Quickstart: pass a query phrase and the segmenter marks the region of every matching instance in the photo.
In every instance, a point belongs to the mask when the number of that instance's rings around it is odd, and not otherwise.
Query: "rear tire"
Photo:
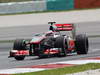
[[[22,39],[16,39],[14,42],[13,50],[26,50],[26,41]],[[25,56],[26,55],[16,55],[13,57],[17,60],[24,60]]]
[[[89,45],[88,40],[88,36],[87,38],[86,34],[80,34],[76,36],[76,43],[75,41],[76,46],[76,50],[77,54],[87,54],[88,52]]]

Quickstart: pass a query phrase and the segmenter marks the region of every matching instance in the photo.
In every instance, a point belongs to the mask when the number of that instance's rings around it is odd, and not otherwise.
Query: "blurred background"
[[[99,8],[100,6],[100,0],[0,0],[0,14],[15,13],[29,12],[33,12],[46,11],[58,11],[61,10],[59,11],[64,10],[62,11],[66,10],[81,9],[95,8]]]

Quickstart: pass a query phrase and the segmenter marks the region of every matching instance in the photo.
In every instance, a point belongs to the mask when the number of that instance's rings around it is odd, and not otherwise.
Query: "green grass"
[[[10,43],[14,42],[14,40],[0,40],[0,43]]]
[[[90,9],[86,8],[82,8],[84,9],[77,9],[65,10],[57,10],[45,11],[38,11],[26,12],[14,13],[9,13],[5,14],[7,13],[1,14],[0,15],[1,16],[5,16],[10,15],[8,16],[13,15],[19,15],[23,14],[21,15],[26,14],[32,14],[36,13],[34,14],[43,13],[56,12],[67,12],[76,11],[89,10],[96,9],[100,9],[100,8],[88,8]]]
[[[100,35],[91,35],[87,37],[93,38],[100,37]]]
[[[40,72],[35,72],[31,73],[33,72],[29,73],[17,74],[13,74],[15,75],[62,75],[69,74],[73,73],[80,72],[88,70],[91,70],[100,69],[100,63],[88,63],[90,64],[81,65],[70,67],[61,68],[49,70],[39,71]]]
[[[0,40],[0,43],[12,43],[16,40]],[[25,39],[26,41],[30,41],[32,39]]]
[[[5,14],[7,13],[1,14],[0,15],[0,16],[13,15],[20,15],[23,14],[21,15],[26,14],[32,14],[36,13],[34,14],[43,13],[56,12],[64,12],[73,11],[75,10],[53,10],[51,11],[35,11],[29,12],[25,12],[13,13],[9,13]]]

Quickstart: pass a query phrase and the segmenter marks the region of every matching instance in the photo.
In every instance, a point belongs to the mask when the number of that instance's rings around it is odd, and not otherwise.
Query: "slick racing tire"
[[[68,49],[64,48],[68,45],[65,44],[65,38],[62,36],[58,37],[57,37],[55,41],[55,48],[57,48],[61,49],[58,55],[58,57],[65,57],[67,55],[67,51],[66,50]]]
[[[16,39],[14,42],[13,50],[26,50],[26,41],[22,39]],[[16,55],[13,57],[17,60],[24,60],[25,56],[26,55]]]
[[[15,56],[13,57],[17,60],[24,60],[25,56],[23,55],[24,56],[21,55],[19,56]]]
[[[14,41],[13,50],[26,50],[26,41],[22,39],[17,39]]]
[[[86,34],[80,34],[76,36],[76,43],[75,41],[76,46],[76,50],[77,54],[87,54],[88,52],[89,45],[88,40],[88,36],[87,38]]]

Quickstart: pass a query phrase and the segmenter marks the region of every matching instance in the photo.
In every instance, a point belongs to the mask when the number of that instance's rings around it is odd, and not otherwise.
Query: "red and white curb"
[[[42,65],[28,66],[19,68],[15,68],[9,69],[0,70],[0,75],[8,75],[12,74],[21,73],[34,72],[46,70],[51,69],[57,68],[70,67],[71,66],[84,64],[91,63],[100,63],[100,57],[95,57],[91,58],[87,58],[75,60],[65,61],[60,62],[50,63]]]

